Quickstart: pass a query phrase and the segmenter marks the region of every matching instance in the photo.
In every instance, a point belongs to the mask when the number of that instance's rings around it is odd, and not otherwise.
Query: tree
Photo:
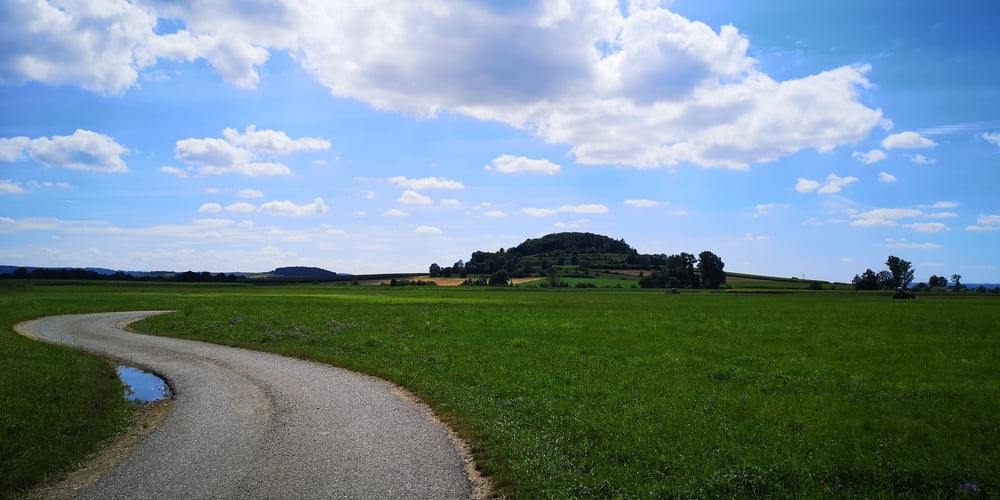
[[[704,251],[699,254],[698,266],[698,270],[700,274],[701,283],[704,288],[717,288],[726,282],[726,276],[724,270],[724,263],[718,256],[709,251]]]
[[[860,276],[856,275],[852,281],[852,283],[855,287],[856,290],[877,290],[881,288],[878,276],[873,270],[869,268]]]
[[[896,256],[890,255],[887,259],[886,264],[892,276],[892,282],[890,288],[895,288],[899,287],[906,289],[914,278],[914,271],[911,263]]]
[[[509,284],[510,280],[508,272],[504,269],[500,269],[492,274],[489,279],[489,285],[494,286],[506,286]]]
[[[946,277],[942,276],[931,275],[928,281],[928,286],[931,288],[939,287],[946,288],[948,283],[948,279]]]
[[[963,287],[964,286],[960,283],[960,279],[963,277],[959,274],[953,274],[952,277],[952,281],[954,284],[954,289],[957,293],[959,290],[960,292]]]
[[[436,263],[432,263],[429,268],[429,277],[434,278],[440,276],[441,272],[441,267]]]
[[[667,285],[672,288],[695,288],[699,286],[699,281],[695,273],[695,265],[697,261],[696,257],[692,254],[682,252],[681,254],[668,256],[663,271],[666,276]]]

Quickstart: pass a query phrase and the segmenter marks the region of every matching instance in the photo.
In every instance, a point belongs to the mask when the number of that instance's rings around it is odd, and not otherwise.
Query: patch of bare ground
[[[31,499],[60,500],[72,498],[79,494],[131,454],[141,440],[156,429],[165,419],[173,405],[172,399],[137,404],[128,428],[113,438],[100,450],[86,459],[74,470],[58,482],[37,488],[29,492],[25,498]]]

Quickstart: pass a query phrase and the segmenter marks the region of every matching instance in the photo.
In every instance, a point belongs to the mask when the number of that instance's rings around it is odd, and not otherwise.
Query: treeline
[[[41,268],[29,269],[22,267],[8,273],[0,274],[0,279],[68,280],[101,281],[190,282],[239,282],[245,279],[243,275],[220,273],[214,274],[207,272],[159,273],[137,276],[121,271],[110,274],[101,273],[91,270],[76,268]]]
[[[684,253],[667,256],[665,264],[659,269],[640,279],[639,286],[643,288],[704,288],[715,289],[725,284],[726,280],[724,269],[724,262],[716,255],[709,251],[702,251],[697,258],[692,254]]]

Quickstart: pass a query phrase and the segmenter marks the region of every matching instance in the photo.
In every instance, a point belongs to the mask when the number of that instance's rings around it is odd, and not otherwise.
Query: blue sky
[[[1000,282],[1000,37],[994,28],[997,10],[988,1],[958,1],[946,7],[931,1],[735,2],[709,0],[492,2],[484,0],[373,2],[96,0],[6,3],[0,19],[0,264],[35,266],[97,266],[129,270],[261,271],[301,264],[349,273],[418,272],[553,232],[586,231],[621,238],[644,253],[715,252],[730,271],[847,281],[867,268],[882,270],[889,254],[913,262],[918,280],[961,273],[964,282]]]

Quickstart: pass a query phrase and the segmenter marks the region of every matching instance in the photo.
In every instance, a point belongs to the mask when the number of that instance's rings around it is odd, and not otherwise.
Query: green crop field
[[[613,290],[311,286],[267,287],[128,285],[38,285],[0,290],[4,323],[63,312],[165,308],[179,311],[134,324],[143,331],[200,339],[300,356],[374,374],[405,386],[429,404],[471,444],[477,463],[502,494],[515,498],[812,497],[852,498],[997,496],[1000,483],[1000,299],[982,295],[926,296],[914,301],[892,301],[885,293],[809,292],[775,295]],[[49,347],[29,343],[7,331],[0,336],[4,356],[0,392],[4,409],[2,470],[35,451],[30,437],[8,442],[25,425],[6,413],[7,404],[42,412],[29,394],[8,389],[63,361],[19,359],[17,371],[9,368],[10,357],[48,356]]]

